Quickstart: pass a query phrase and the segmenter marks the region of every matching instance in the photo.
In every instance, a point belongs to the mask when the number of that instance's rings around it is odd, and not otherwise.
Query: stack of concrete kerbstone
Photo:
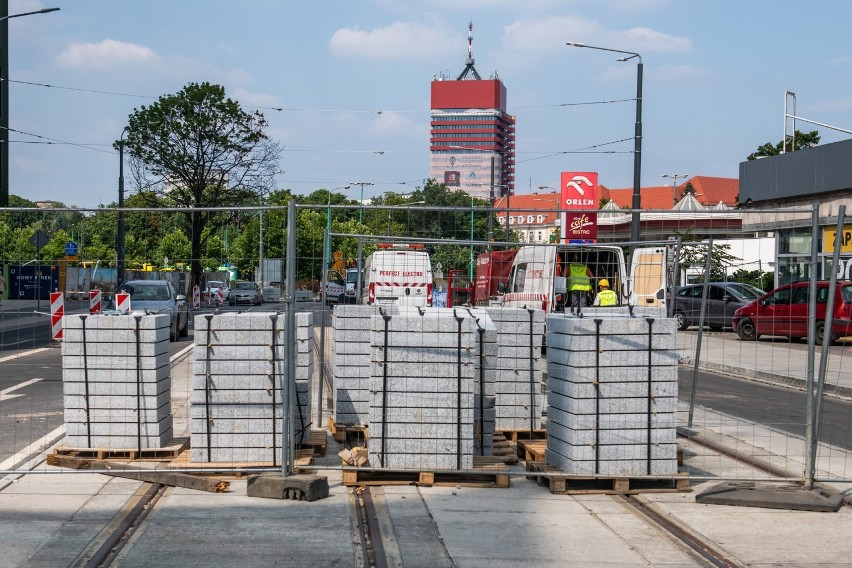
[[[547,428],[547,463],[571,474],[632,475],[669,475],[677,473],[676,410],[678,391],[677,375],[676,322],[672,319],[630,318],[580,318],[554,313],[547,319],[547,352],[549,395],[549,408]]]
[[[169,341],[170,319],[168,315],[138,316],[139,339],[136,334],[137,318],[133,316],[88,316],[70,314],[65,316],[62,346],[64,409],[67,447],[115,449],[151,449],[165,447],[172,439],[171,391]]]
[[[475,455],[493,456],[493,435],[495,430],[496,408],[495,382],[496,372],[495,366],[498,354],[497,343],[497,329],[488,312],[483,308],[472,308],[456,311],[460,315],[465,315],[465,311],[473,318],[476,325],[476,341],[474,349],[475,371],[474,396],[474,447]]]
[[[333,331],[333,373],[332,388],[334,403],[334,422],[340,426],[354,426],[365,427],[369,425],[371,357],[370,342],[373,316],[379,314],[379,305],[340,305],[335,307],[332,321]],[[398,313],[396,307],[382,307],[386,313]]]
[[[542,428],[542,419],[544,399],[542,392],[541,350],[544,333],[544,312],[540,310],[533,310],[506,308],[486,308],[497,329],[497,356],[495,364],[496,430],[538,430]]]
[[[287,395],[287,338],[285,314],[253,313],[227,313],[196,316],[193,379],[190,403],[191,462],[281,462],[283,400]],[[296,359],[294,444],[305,444],[310,433],[311,411],[311,379],[313,372],[313,316],[309,313],[296,313]]]
[[[477,338],[476,325],[466,310],[458,310],[459,322],[451,309],[432,309],[419,313],[406,310],[406,315],[374,316],[371,336],[373,372],[371,378],[369,461],[373,467],[414,469],[469,469],[473,466],[474,424],[474,386],[476,363],[474,355]]]

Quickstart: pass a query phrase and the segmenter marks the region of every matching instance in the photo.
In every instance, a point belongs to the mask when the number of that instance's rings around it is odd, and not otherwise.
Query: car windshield
[[[170,295],[169,290],[167,285],[157,284],[136,283],[132,284],[127,284],[122,288],[130,294],[131,301],[156,300],[154,301],[170,300]]]
[[[852,303],[852,285],[841,286],[841,291],[843,302],[848,304]]]
[[[348,283],[352,284],[357,283],[358,277],[358,273],[355,271],[351,272],[347,272],[347,282]]]
[[[224,286],[223,282],[219,281],[209,281],[208,286],[210,288],[219,288],[224,287]]]
[[[761,297],[766,293],[753,285],[742,283],[728,283],[727,288],[736,295],[740,296],[747,299],[753,300]]]
[[[250,282],[241,282],[236,285],[236,289],[239,290],[254,290],[256,289],[256,285],[254,283]]]

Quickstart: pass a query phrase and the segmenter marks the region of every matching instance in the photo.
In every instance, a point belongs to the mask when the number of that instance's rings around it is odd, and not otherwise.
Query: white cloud
[[[241,88],[237,88],[227,94],[232,98],[240,103],[244,107],[279,107],[283,106],[280,97],[277,95],[259,92],[254,92]]]
[[[671,35],[644,27],[637,27],[624,31],[612,31],[608,35],[613,41],[630,46],[623,49],[641,51],[664,52],[677,52],[691,50],[691,41],[687,37]]]
[[[691,42],[688,37],[671,35],[650,28],[638,27],[625,30],[607,30],[596,21],[577,16],[556,16],[543,19],[519,21],[506,26],[503,35],[504,47],[511,51],[539,52],[560,50],[565,48],[565,43],[570,41],[629,51],[648,52],[662,52],[685,51],[691,49]]]
[[[78,68],[101,69],[126,65],[132,63],[145,63],[154,62],[160,59],[154,51],[147,47],[110,39],[105,39],[98,43],[75,43],[66,48],[58,57],[59,63],[64,66]]]
[[[369,131],[370,136],[385,137],[394,136],[402,134],[407,134],[416,129],[420,126],[420,121],[416,122],[398,112],[388,111],[383,111],[372,120]]]
[[[465,43],[461,35],[451,33],[446,30],[411,22],[395,22],[385,27],[367,31],[356,28],[341,28],[334,33],[329,42],[331,52],[340,57],[366,56],[371,58],[396,59],[454,52]]]

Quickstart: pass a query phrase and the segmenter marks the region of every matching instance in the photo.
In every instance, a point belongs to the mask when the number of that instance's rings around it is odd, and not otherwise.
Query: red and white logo
[[[58,292],[50,293],[51,321],[51,337],[55,340],[61,340],[63,336],[64,297],[62,293]]]
[[[192,295],[193,307],[195,309],[199,309],[201,304],[201,300],[200,289],[197,285],[193,287],[193,297]]]
[[[597,172],[561,172],[561,181],[560,207],[570,213],[562,213],[562,239],[569,241],[595,241],[597,234],[597,211],[600,198],[600,189]]]
[[[102,295],[101,290],[90,290],[89,294],[90,306],[90,314],[95,315],[101,313],[102,309]]]

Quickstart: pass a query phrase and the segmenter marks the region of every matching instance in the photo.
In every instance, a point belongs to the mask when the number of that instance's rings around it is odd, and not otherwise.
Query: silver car
[[[236,283],[229,293],[228,302],[231,305],[236,305],[242,303],[246,303],[252,305],[260,305],[263,301],[261,290],[255,282],[245,281],[241,281]]]
[[[176,341],[180,337],[185,337],[188,333],[188,307],[185,296],[176,293],[170,282],[151,280],[133,280],[125,283],[118,288],[119,291],[124,291],[130,294],[130,308],[132,312],[144,312],[148,314],[169,314],[171,330],[170,334],[172,341]],[[115,298],[112,302],[112,309],[115,309]]]

